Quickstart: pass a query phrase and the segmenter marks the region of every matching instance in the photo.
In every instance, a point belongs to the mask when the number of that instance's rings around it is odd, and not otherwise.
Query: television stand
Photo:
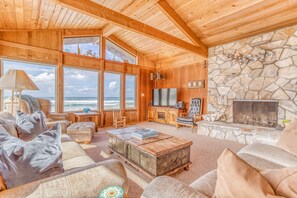
[[[148,121],[151,121],[166,124],[172,125],[176,126],[177,117],[179,117],[179,114],[185,111],[186,110],[180,109],[178,109],[170,107],[164,107],[150,106],[148,110]]]

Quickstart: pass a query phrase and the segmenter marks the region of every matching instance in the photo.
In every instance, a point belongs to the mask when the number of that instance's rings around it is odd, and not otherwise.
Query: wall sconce
[[[162,74],[158,72],[154,73],[150,73],[150,80],[165,80],[165,74]]]

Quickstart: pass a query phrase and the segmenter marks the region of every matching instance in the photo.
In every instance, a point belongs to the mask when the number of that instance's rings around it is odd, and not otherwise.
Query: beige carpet
[[[187,184],[189,184],[198,178],[211,170],[216,169],[216,162],[221,153],[225,148],[229,148],[235,152],[239,151],[244,145],[229,141],[225,141],[195,134],[197,129],[193,130],[189,128],[183,128],[177,129],[172,126],[157,123],[149,122],[144,122],[137,124],[143,127],[154,128],[161,132],[193,141],[193,145],[191,147],[191,158],[192,164],[189,171],[181,171],[171,176]],[[82,145],[85,150],[90,157],[97,162],[112,158],[119,159],[117,155],[114,154],[110,155],[107,148],[108,144],[108,137],[105,131],[112,128],[102,128],[95,136],[91,144],[87,145]],[[152,180],[140,172],[139,172],[129,165],[128,165],[123,162],[126,168],[127,174],[130,181],[129,186],[129,190],[128,197],[138,198],[141,194],[146,185]]]

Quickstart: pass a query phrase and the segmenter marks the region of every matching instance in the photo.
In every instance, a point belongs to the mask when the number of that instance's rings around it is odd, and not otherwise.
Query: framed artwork
[[[204,88],[205,86],[205,80],[197,80],[193,81],[188,81],[187,87],[192,89],[197,88]]]

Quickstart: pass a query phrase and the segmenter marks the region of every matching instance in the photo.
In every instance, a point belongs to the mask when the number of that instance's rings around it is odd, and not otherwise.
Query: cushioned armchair
[[[42,98],[36,98],[37,102],[38,101],[40,109],[45,114],[46,118],[45,120],[48,126],[50,127],[56,124],[57,123],[61,124],[63,133],[66,133],[67,127],[69,125],[68,118],[68,114],[66,113],[52,113],[51,110],[51,104],[50,100]],[[21,111],[25,112],[26,113],[33,113],[30,109],[30,104],[24,100],[21,100]],[[11,112],[11,109],[12,105],[11,100],[7,99],[9,100],[5,100],[5,105],[8,112]],[[16,111],[18,108],[18,103],[16,102],[14,102],[14,110]],[[16,112],[13,112],[13,115],[16,115]]]
[[[188,113],[181,113],[177,119],[176,126],[178,128],[181,126],[189,126],[193,128],[196,124],[197,121],[201,120],[202,109],[203,99],[201,98],[192,98],[189,106],[189,110]]]

